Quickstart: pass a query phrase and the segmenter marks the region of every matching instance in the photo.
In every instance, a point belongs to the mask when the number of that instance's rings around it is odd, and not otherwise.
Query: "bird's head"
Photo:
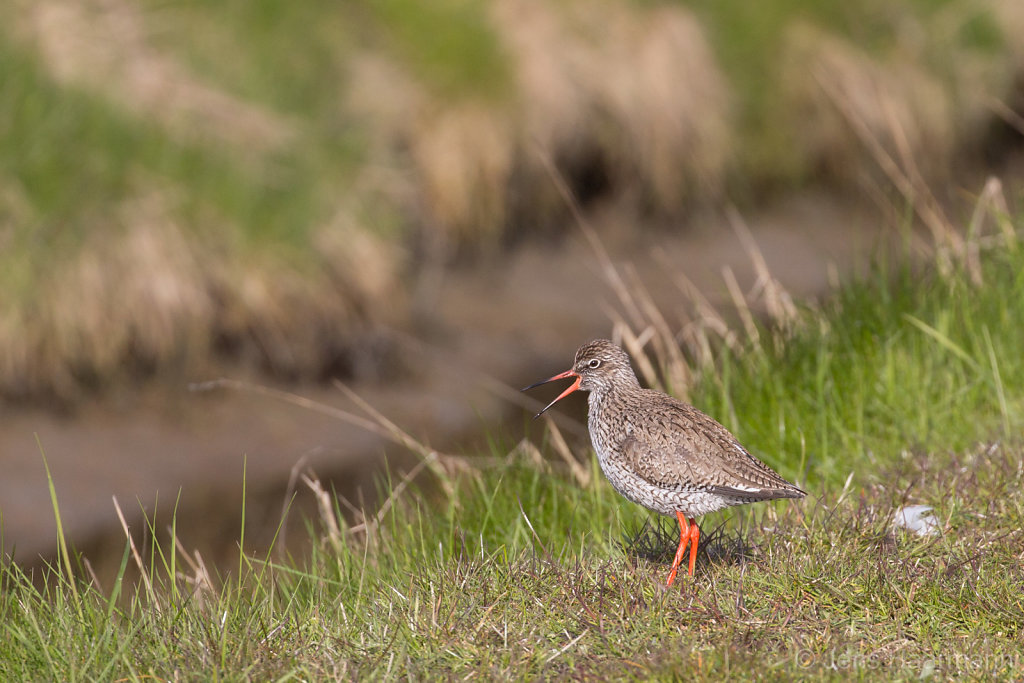
[[[638,386],[638,382],[630,364],[628,355],[618,346],[609,340],[599,339],[583,345],[577,350],[572,367],[568,370],[526,387],[524,391],[559,379],[576,378],[571,385],[534,417],[538,417],[560,400],[577,390],[604,392],[617,385]]]

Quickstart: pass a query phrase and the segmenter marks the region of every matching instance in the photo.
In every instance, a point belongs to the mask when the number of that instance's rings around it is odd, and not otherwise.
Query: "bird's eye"
[[[601,364],[601,360],[596,358],[590,360],[587,365],[590,369],[594,369],[598,368]]]

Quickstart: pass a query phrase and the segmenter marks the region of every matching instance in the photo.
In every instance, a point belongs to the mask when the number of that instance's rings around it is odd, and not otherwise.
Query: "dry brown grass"
[[[673,7],[642,9],[613,1],[594,4],[571,3],[558,7],[530,0],[507,0],[494,4],[495,17],[515,65],[527,138],[563,167],[570,180],[578,159],[602,159],[613,191],[636,193],[649,208],[674,215],[700,195],[715,194],[721,187],[732,144],[730,96],[728,86],[697,20],[685,8]]]
[[[1021,36],[1024,31],[1024,6],[1016,0],[988,0],[987,4],[991,9],[1007,36]],[[1009,40],[1008,46],[1016,58],[1015,70],[1018,78],[1024,73],[1024,42],[1017,40]]]
[[[419,236],[428,259],[444,260],[459,244],[494,244],[506,224],[508,183],[513,159],[513,140],[505,113],[500,107],[481,102],[447,102],[432,93],[395,62],[382,54],[364,53],[350,60],[344,108],[358,121],[365,132],[368,161],[354,186],[363,196],[377,196],[402,209],[408,222],[420,225]]]
[[[792,22],[785,36],[780,70],[789,122],[805,166],[843,184],[866,189],[877,196],[880,184],[892,183],[900,194],[907,194],[879,159],[887,155],[917,186],[935,186],[957,176],[953,169],[960,161],[974,159],[994,120],[1011,116],[1024,73],[1024,53],[1015,37],[1024,25],[1020,3],[997,1],[978,3],[957,3],[925,16],[902,16],[895,41],[887,49],[870,51],[806,22]],[[971,23],[991,16],[1001,33],[1003,45],[973,43],[963,37]]]
[[[954,111],[950,92],[920,64],[897,57],[888,62],[879,61],[849,42],[807,24],[796,24],[788,33],[783,61],[783,83],[794,110],[793,123],[799,122],[799,134],[794,137],[806,162],[843,182],[862,182],[862,175],[875,169],[872,156],[849,123],[854,119],[891,155],[896,156],[905,150],[919,165],[933,173],[947,172],[956,142]],[[845,104],[846,111],[837,106],[837,98]]]
[[[990,113],[1001,119],[1019,135],[1024,136],[1024,41],[1012,39],[1007,42],[1012,56],[1012,63],[1006,80],[1008,84],[1005,97],[989,96],[983,100]],[[994,15],[1007,36],[1024,36],[1024,4],[1013,0],[989,0]]]
[[[143,366],[161,365],[177,357],[190,356],[210,344],[215,305],[203,285],[201,254],[169,219],[160,200],[152,197],[123,206],[111,222],[132,226],[119,240],[111,241],[107,230],[100,230],[71,254],[55,257],[47,264],[38,289],[5,301],[5,324],[0,332],[0,390],[13,395],[52,393],[69,399],[84,385],[117,375],[128,358]]]
[[[346,108],[366,126],[372,163],[407,168],[405,199],[408,213],[423,225],[428,238],[442,243],[434,250],[442,257],[459,245],[491,243],[511,227],[549,223],[561,207],[538,158],[548,156],[581,194],[590,194],[587,177],[598,177],[599,192],[627,198],[642,210],[672,216],[721,192],[732,149],[731,100],[726,82],[696,19],[682,7],[642,9],[622,3],[552,5],[531,0],[500,0],[491,7],[492,20],[512,64],[515,90],[506,102],[450,101],[414,81],[399,65],[378,54],[366,54],[351,62]],[[384,180],[403,176],[400,172],[376,175]]]
[[[367,55],[354,64],[347,108],[364,119],[374,165],[397,169],[378,178],[403,178],[403,206],[440,259],[464,244],[486,244],[512,230],[548,225],[564,216],[557,191],[552,187],[540,159],[549,158],[581,200],[613,197],[643,212],[682,217],[698,202],[718,199],[738,155],[733,96],[699,23],[684,7],[640,7],[622,2],[552,4],[528,0],[496,0],[490,6],[491,20],[511,64],[514,91],[503,101],[453,101],[435,93],[382,54]],[[1006,101],[1013,75],[1001,53],[959,44],[958,34],[981,10],[973,6],[931,14],[925,27],[918,16],[904,16],[905,34],[880,55],[804,22],[794,20],[783,41],[780,66],[782,124],[791,128],[804,169],[842,185],[884,194],[892,185],[891,173],[879,172],[878,152],[865,143],[865,136],[927,186],[950,178],[959,155],[982,138],[998,104]],[[996,11],[1012,37],[1014,3],[1003,3]]]
[[[135,177],[127,199],[114,200],[104,214],[79,219],[79,235],[60,238],[64,244],[45,250],[21,246],[31,257],[5,280],[11,287],[0,301],[0,396],[74,399],[128,377],[171,371],[198,372],[216,357],[264,368],[282,377],[315,378],[322,374],[372,372],[380,363],[380,327],[404,315],[405,297],[399,282],[403,262],[399,247],[368,232],[360,222],[360,207],[343,197],[330,220],[308,231],[312,243],[301,258],[281,257],[253,245],[214,208],[186,226],[175,195],[189,188],[169,188],[159,176]],[[177,59],[156,47],[142,7],[122,0],[93,0],[83,3],[49,0],[39,3],[19,2],[5,11],[17,39],[37,54],[55,82],[90,91],[143,120],[156,123],[178,141],[223,144],[243,160],[277,151],[295,141],[296,127],[282,116],[209,85]],[[23,237],[33,211],[11,181],[0,198],[0,245]]]
[[[595,114],[608,116],[609,136],[618,143],[608,154],[622,166],[611,172],[618,184],[629,187],[631,180],[642,188],[654,208],[673,215],[700,197],[714,197],[721,189],[732,143],[730,96],[726,82],[697,19],[681,8],[662,7],[638,12],[622,4],[607,5],[600,11],[576,5],[572,24],[585,27],[581,48],[588,57],[574,76],[584,83]]]
[[[780,353],[790,336],[810,325],[827,325],[826,320],[817,313],[813,302],[798,308],[790,294],[769,269],[761,250],[738,211],[730,208],[730,220],[755,272],[755,281],[747,290],[741,287],[731,269],[723,268],[722,277],[731,298],[731,306],[716,308],[686,276],[666,263],[679,289],[679,318],[670,319],[656,307],[642,280],[630,268],[615,268],[593,230],[583,221],[578,225],[589,239],[609,287],[616,295],[617,305],[608,312],[613,323],[613,339],[629,352],[645,384],[687,399],[690,387],[706,372],[719,373],[716,361],[723,346],[735,354],[755,357]],[[1014,252],[1020,247],[1001,180],[991,176],[978,194],[970,220],[964,229],[958,229],[943,216],[930,240],[919,244],[924,261],[933,263],[945,278],[962,272],[972,287],[979,288],[985,285],[981,262],[985,251]],[[924,217],[934,204],[934,197],[911,195],[905,198],[914,210]]]
[[[203,240],[185,232],[172,216],[167,199],[155,192],[119,207],[110,226],[98,227],[80,247],[47,262],[39,289],[6,299],[0,307],[0,393],[9,396],[50,396],[67,401],[128,375],[202,370],[216,355],[261,366],[279,376],[315,378],[330,368],[340,373],[360,371],[352,358],[372,351],[381,325],[403,315],[404,297],[398,285],[399,260],[395,250],[355,225],[327,225],[316,244],[322,260],[312,273],[271,256],[252,254],[213,236]]]
[[[455,244],[478,241],[493,244],[506,225],[509,185],[515,145],[504,112],[497,108],[479,104],[467,103],[431,111],[416,126],[410,137],[410,157],[419,177],[420,194],[425,214],[433,219],[444,237]]]

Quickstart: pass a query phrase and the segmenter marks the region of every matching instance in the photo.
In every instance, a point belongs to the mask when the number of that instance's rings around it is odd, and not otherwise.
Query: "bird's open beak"
[[[556,380],[574,377],[575,381],[564,391],[538,413],[534,417],[535,419],[539,417],[561,399],[576,391],[579,387],[582,379],[575,371],[570,369],[570,370],[563,372],[549,378],[525,387],[522,392],[533,388]]]

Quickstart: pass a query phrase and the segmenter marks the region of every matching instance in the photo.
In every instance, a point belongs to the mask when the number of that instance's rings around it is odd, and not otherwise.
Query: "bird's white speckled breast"
[[[663,515],[674,516],[676,512],[681,512],[687,517],[696,517],[741,503],[741,500],[696,489],[673,489],[655,486],[615,463],[616,462],[598,457],[603,472],[615,489],[623,496],[631,501]]]

